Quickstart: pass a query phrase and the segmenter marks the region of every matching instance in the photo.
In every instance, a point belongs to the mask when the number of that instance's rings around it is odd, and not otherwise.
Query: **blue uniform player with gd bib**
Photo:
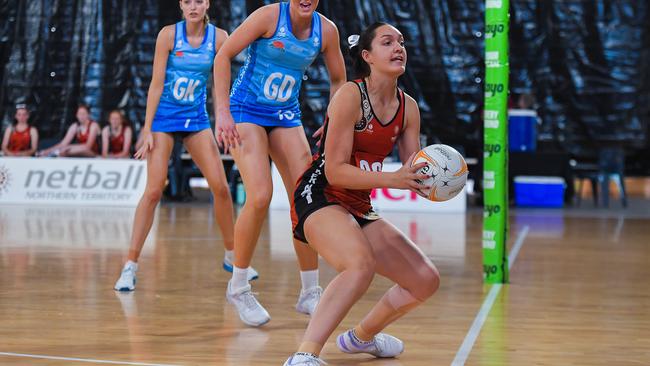
[[[185,21],[163,27],[157,38],[153,66],[152,78],[148,93],[145,122],[141,132],[142,147],[135,154],[136,158],[147,159],[147,182],[145,191],[136,209],[128,259],[114,288],[119,291],[131,291],[135,289],[137,262],[145,240],[151,227],[155,209],[161,197],[167,177],[168,163],[175,140],[180,138],[208,182],[213,195],[215,218],[221,230],[225,248],[224,270],[232,268],[234,241],[234,229],[233,206],[220,154],[212,133],[206,109],[206,89],[216,53],[227,38],[227,32],[210,24],[207,15],[209,0],[183,0],[179,2]],[[257,275],[251,271],[252,278]]]
[[[332,22],[317,12],[318,0],[291,0],[262,7],[251,14],[233,33],[218,52],[214,67],[216,100],[215,109],[217,142],[231,152],[242,176],[246,192],[246,201],[235,225],[235,255],[233,275],[226,293],[227,299],[236,307],[243,322],[252,326],[260,326],[269,321],[271,317],[254,296],[246,279],[253,254],[272,195],[271,171],[268,161],[270,155],[278,170],[290,198],[297,180],[311,162],[310,150],[301,121],[298,96],[305,71],[317,56],[322,52],[330,77],[330,95],[334,94],[345,81],[345,67],[339,44],[338,30]],[[318,284],[318,254],[302,242],[293,241],[300,268],[302,287],[296,307],[297,311],[308,314],[313,313],[322,291]],[[248,47],[248,57],[235,82],[229,95],[231,59]]]
[[[298,96],[302,80],[306,70],[320,52],[322,40],[321,20],[319,15],[314,12],[312,16],[312,26],[308,39],[298,39],[293,35],[288,3],[281,3],[275,34],[270,38],[259,38],[248,47],[248,56],[245,64],[240,70],[231,92],[230,109],[235,123],[243,123],[247,122],[270,127],[295,127],[301,125],[301,115]]]

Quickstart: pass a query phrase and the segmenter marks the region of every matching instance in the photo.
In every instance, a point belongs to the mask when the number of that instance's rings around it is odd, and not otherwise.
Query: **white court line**
[[[148,366],[179,366],[177,365],[150,363],[129,362],[119,361],[111,361],[107,360],[87,359],[79,358],[63,357],[55,356],[39,355],[27,354],[4,352],[0,352],[0,356],[5,356],[20,357],[29,358],[46,359],[53,360],[72,361],[92,363],[112,364],[123,365]]]
[[[465,363],[470,353],[484,323],[488,316],[492,306],[502,287],[502,284],[493,284],[482,305],[473,323],[455,357],[451,365],[454,366],[463,366]],[[524,226],[524,227],[519,234],[513,247],[508,257],[509,269],[511,268],[518,254],[529,231],[529,226]]]
[[[509,254],[508,259],[509,265],[509,269],[511,269],[522,246],[527,235],[529,231],[529,226],[525,225],[519,234],[517,239],[514,245]]]

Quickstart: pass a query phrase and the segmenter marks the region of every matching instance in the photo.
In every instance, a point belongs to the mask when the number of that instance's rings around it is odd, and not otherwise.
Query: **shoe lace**
[[[327,363],[321,359],[319,358],[312,358],[310,359],[305,361],[300,364],[304,364],[306,366],[314,366],[327,365]]]
[[[258,293],[254,293],[250,291],[246,291],[240,295],[245,305],[248,310],[255,310],[260,306],[254,295],[258,295]]]
[[[314,299],[316,300],[320,299],[322,292],[322,288],[320,287],[315,287],[305,291],[305,297],[310,300]]]
[[[129,266],[127,267],[125,267],[122,271],[122,275],[129,274],[133,276],[135,273],[134,268]]]
[[[385,341],[384,337],[379,336],[375,336],[373,341],[375,348],[379,354],[383,353],[385,348]]]
[[[327,365],[327,363],[321,359],[312,354],[302,353],[298,352],[293,355],[290,359],[291,365],[296,366],[304,365],[305,366],[314,366]],[[293,358],[297,356],[302,356],[306,358],[304,358],[296,363],[295,362]]]

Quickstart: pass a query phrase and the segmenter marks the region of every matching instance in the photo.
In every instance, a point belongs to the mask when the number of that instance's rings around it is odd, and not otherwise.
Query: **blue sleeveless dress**
[[[216,27],[211,24],[207,26],[202,44],[195,49],[188,41],[186,35],[185,20],[175,24],[175,36],[174,47],[168,57],[163,91],[152,125],[152,132],[196,132],[210,127],[210,123],[206,109],[206,86],[211,74],[215,55],[216,39]]]
[[[301,115],[298,97],[302,80],[306,70],[322,50],[322,35],[321,20],[318,13],[314,11],[310,37],[304,40],[297,39],[292,32],[289,10],[289,3],[283,1],[280,5],[279,17],[274,35],[269,38],[259,38],[248,47],[248,56],[244,66],[240,70],[231,92],[230,101],[230,109],[235,123],[248,122],[269,127],[295,127],[301,125]]]

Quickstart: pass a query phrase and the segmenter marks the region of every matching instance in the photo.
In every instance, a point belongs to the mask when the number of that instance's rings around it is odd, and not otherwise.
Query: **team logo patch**
[[[355,124],[354,129],[355,127],[355,132],[360,132],[364,131],[368,127],[368,123],[366,119],[364,118],[363,117],[360,121]]]
[[[176,51],[175,54],[175,56],[179,57],[183,57],[184,54],[183,51]]]
[[[285,49],[285,44],[281,41],[277,40],[272,42],[272,46],[278,49],[286,50]]]

